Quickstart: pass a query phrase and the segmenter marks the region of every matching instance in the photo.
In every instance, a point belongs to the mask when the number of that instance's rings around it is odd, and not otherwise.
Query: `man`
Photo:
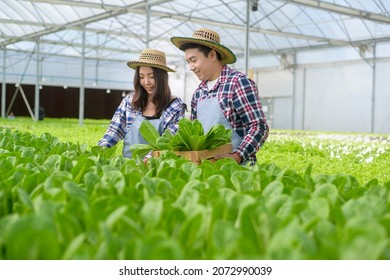
[[[231,157],[239,163],[245,163],[250,162],[252,165],[256,163],[256,153],[264,143],[268,136],[269,128],[264,115],[258,93],[255,83],[244,74],[231,68],[226,64],[231,64],[235,62],[236,58],[233,52],[228,48],[220,44],[220,37],[218,33],[206,28],[200,28],[195,31],[191,37],[172,37],[171,42],[177,47],[185,53],[185,57],[190,69],[198,78],[201,82],[193,95],[191,103],[191,119],[197,119],[203,124],[206,133],[214,124],[222,124],[227,128],[231,128],[233,131],[232,141],[233,147],[233,153],[223,155],[218,158]]]

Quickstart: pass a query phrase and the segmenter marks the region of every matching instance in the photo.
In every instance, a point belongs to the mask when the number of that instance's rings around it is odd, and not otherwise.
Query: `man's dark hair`
[[[197,49],[201,52],[207,57],[212,49],[212,48],[200,44],[192,43],[184,43],[179,49],[183,51],[187,50],[188,49],[192,49],[196,48]],[[218,60],[222,60],[221,54],[217,51],[216,50]]]

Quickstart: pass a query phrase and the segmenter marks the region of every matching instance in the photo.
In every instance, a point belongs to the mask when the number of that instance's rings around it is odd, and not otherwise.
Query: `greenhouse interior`
[[[389,2],[384,0],[367,1],[359,0],[330,0],[326,1],[306,0],[239,1],[235,0],[183,1],[150,0],[146,1],[122,0],[103,1],[25,0],[3,0],[0,6],[0,51],[2,55],[2,118],[6,115],[9,103],[16,91],[14,85],[36,85],[33,94],[39,95],[38,89],[47,86],[55,86],[64,89],[75,87],[82,96],[85,88],[100,89],[104,91],[119,90],[121,94],[132,89],[132,70],[125,65],[128,60],[137,58],[142,50],[147,47],[160,49],[166,51],[168,64],[174,66],[176,71],[172,76],[170,84],[174,93],[189,103],[198,79],[189,70],[182,53],[168,40],[174,36],[191,36],[194,30],[201,27],[207,27],[219,33],[222,42],[235,53],[238,59],[233,66],[249,75],[257,83],[267,117],[273,128],[282,129],[390,133],[390,99],[388,79],[390,48]],[[86,105],[84,98],[78,98],[75,104],[67,104],[78,109],[78,117],[84,118],[83,110]],[[5,83],[11,85],[6,93]]]

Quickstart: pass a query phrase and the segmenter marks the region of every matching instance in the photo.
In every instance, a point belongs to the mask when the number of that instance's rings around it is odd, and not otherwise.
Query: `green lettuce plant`
[[[134,157],[140,156],[142,157],[152,150],[192,151],[209,150],[213,150],[227,143],[231,142],[232,130],[225,128],[222,124],[217,124],[211,127],[205,135],[203,125],[197,120],[190,121],[192,120],[182,118],[179,122],[179,127],[177,132],[174,136],[169,130],[165,130],[161,137],[155,127],[149,122],[145,120],[141,123],[140,132],[148,144],[135,144],[130,147]]]

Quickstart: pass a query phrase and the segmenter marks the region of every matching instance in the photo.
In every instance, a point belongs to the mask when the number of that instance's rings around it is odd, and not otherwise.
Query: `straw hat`
[[[164,52],[153,49],[145,49],[141,52],[139,60],[126,62],[128,63],[127,64],[130,68],[135,69],[140,66],[154,67],[162,69],[168,72],[174,72],[176,71],[172,69],[167,66],[166,65],[166,56]]]
[[[222,59],[220,61],[224,64],[230,64],[236,62],[236,57],[232,51],[228,48],[220,44],[220,37],[218,33],[214,31],[207,28],[198,28],[193,34],[191,38],[187,37],[171,37],[171,41],[176,47],[180,48],[184,44],[189,43],[193,43],[203,45],[215,50],[216,51],[221,54]]]

